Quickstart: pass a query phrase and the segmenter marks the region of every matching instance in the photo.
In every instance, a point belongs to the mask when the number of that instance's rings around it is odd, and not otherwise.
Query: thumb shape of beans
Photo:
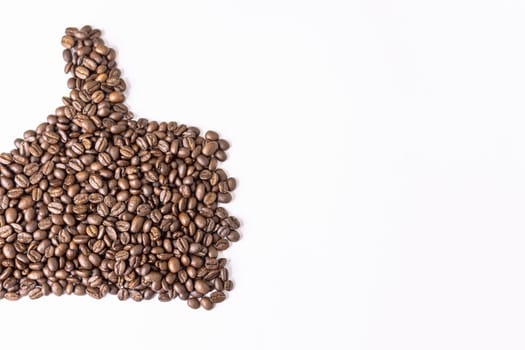
[[[191,308],[212,309],[234,287],[221,252],[240,239],[239,220],[219,204],[231,202],[237,181],[217,166],[225,160],[229,143],[212,130],[202,134],[198,128],[174,122],[160,122],[134,117],[125,102],[126,84],[117,65],[115,51],[103,42],[100,30],[85,26],[81,28],[67,28],[61,42],[64,47],[65,72],[71,76],[68,80],[69,96],[63,97],[63,105],[33,130],[24,131],[22,138],[15,140],[15,150],[0,154],[0,299],[17,300],[25,296],[35,299],[52,294],[59,296],[64,294],[87,295],[99,299],[109,294],[117,295],[118,299],[139,301],[157,296],[160,301],[185,300]]]

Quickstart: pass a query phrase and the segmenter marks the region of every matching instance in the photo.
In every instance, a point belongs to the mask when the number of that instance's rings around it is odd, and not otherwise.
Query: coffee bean
[[[115,225],[115,228],[120,232],[125,232],[129,231],[130,227],[130,223],[126,221],[117,221]]]
[[[225,300],[226,298],[225,294],[221,291],[216,291],[212,293],[211,292],[210,298],[213,303],[219,303]]]
[[[210,288],[206,282],[202,280],[196,280],[194,283],[194,287],[196,291],[202,294],[205,294],[209,292],[210,290]]]
[[[218,141],[219,137],[218,133],[210,130],[205,133],[205,137],[207,140],[214,141]]]
[[[230,280],[228,280],[224,282],[224,288],[226,291],[230,291],[233,290],[233,282]]]
[[[35,288],[30,291],[28,295],[30,298],[31,299],[37,299],[43,296],[43,292],[41,288]]]
[[[27,276],[28,278],[33,280],[37,280],[43,277],[43,272],[41,271],[31,271]]]
[[[232,195],[229,193],[219,193],[217,197],[217,199],[219,203],[229,203],[232,199]]]
[[[103,182],[102,178],[98,175],[94,175],[96,174],[89,176],[89,183],[93,188],[97,190],[101,188],[103,186]]]
[[[13,245],[8,243],[9,244],[5,244],[2,248],[2,252],[6,259],[14,259],[16,255],[16,251]]]
[[[48,206],[48,211],[53,214],[61,214],[63,210],[63,204],[59,202],[51,202]]]
[[[82,66],[79,66],[75,68],[75,76],[79,78],[80,79],[86,79],[90,74],[89,70],[86,68]]]
[[[72,36],[68,35],[64,35],[66,36],[63,36],[61,42],[63,46],[67,49],[71,49],[75,44],[75,40]]]
[[[13,230],[11,226],[7,225],[5,225],[0,227],[0,238],[2,238],[4,239],[8,237],[12,234]]]
[[[117,262],[115,265],[115,273],[117,276],[121,276],[124,274],[127,267],[126,265],[126,261],[124,260],[119,260],[121,261],[117,261]]]
[[[207,156],[211,156],[212,155],[217,151],[219,147],[218,143],[214,141],[209,141],[211,142],[207,142],[202,149],[202,153]]]
[[[181,268],[180,260],[178,259],[179,258],[173,257],[169,259],[168,263],[168,267],[169,271],[173,273],[177,273]]]
[[[29,179],[23,174],[17,174],[14,179],[15,183],[18,187],[25,188],[29,186],[30,184]]]
[[[181,213],[180,213],[178,217],[180,222],[183,226],[188,226],[190,222],[190,218],[187,213],[183,212]]]
[[[129,298],[129,294],[128,290],[124,289],[119,289],[118,293],[117,294],[118,299],[122,301],[127,300]]]
[[[203,203],[209,206],[210,206],[216,202],[217,198],[217,196],[215,192],[210,192],[206,194],[203,199]]]
[[[206,310],[210,310],[214,307],[214,303],[212,302],[210,298],[206,297],[203,297],[200,302],[201,306]]]
[[[133,219],[130,226],[130,232],[135,233],[140,233],[142,229],[144,224],[145,218],[137,215]]]
[[[16,221],[18,214],[15,208],[7,208],[5,212],[5,219],[7,223],[13,223]]]
[[[18,293],[14,292],[7,292],[4,296],[4,298],[10,301],[15,301],[19,299],[20,297],[20,295]]]
[[[194,309],[198,309],[199,308],[201,304],[199,300],[195,298],[190,298],[187,300],[187,304],[190,308]]]
[[[109,93],[109,98],[110,102],[115,103],[120,103],[124,101],[124,97],[123,96],[120,92],[116,91]]]

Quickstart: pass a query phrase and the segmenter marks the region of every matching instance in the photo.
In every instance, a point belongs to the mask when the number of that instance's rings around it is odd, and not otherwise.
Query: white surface
[[[130,86],[128,103],[139,116],[182,122],[219,131],[233,143],[225,169],[240,182],[230,211],[242,219],[243,240],[227,251],[236,285],[228,300],[211,312],[193,311],[180,302],[119,302],[113,297],[96,302],[86,297],[43,298],[37,301],[0,302],[2,343],[32,349],[47,347],[85,349],[105,348],[198,349],[426,349],[523,349],[525,345],[524,221],[525,203],[525,64],[525,5],[518,1],[361,1],[189,1],[124,3],[96,1],[74,2],[4,2],[0,7],[0,36],[2,41],[0,99],[3,124],[0,141],[1,149],[11,149],[11,141],[52,113],[66,90],[59,41],[65,26],[89,24],[102,28],[109,44],[118,48],[118,61]]]

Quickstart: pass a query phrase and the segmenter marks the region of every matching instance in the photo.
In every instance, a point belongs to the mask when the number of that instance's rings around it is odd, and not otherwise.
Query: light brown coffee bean
[[[207,297],[203,297],[200,302],[201,306],[206,310],[209,310],[213,309],[214,305],[214,303]]]
[[[93,188],[98,190],[99,189],[103,186],[103,182],[102,178],[98,175],[94,174],[89,177],[89,183]]]
[[[14,259],[16,255],[16,251],[13,245],[8,243],[2,247],[2,252],[6,259]]]
[[[208,284],[204,281],[199,279],[194,282],[194,287],[196,291],[202,294],[205,294],[209,292],[210,290],[210,288]]]
[[[83,80],[89,77],[90,73],[88,69],[82,66],[79,66],[75,68],[75,76],[80,79],[84,79]]]
[[[113,103],[120,103],[124,101],[124,96],[118,91],[114,91],[109,94],[109,101]]]

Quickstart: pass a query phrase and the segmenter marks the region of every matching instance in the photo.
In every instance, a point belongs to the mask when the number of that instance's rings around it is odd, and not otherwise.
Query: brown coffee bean
[[[228,280],[224,282],[224,288],[226,291],[230,291],[233,290],[233,282],[230,280]]]
[[[31,299],[37,299],[43,296],[43,292],[41,288],[36,288],[32,290],[31,290],[28,295],[30,298]]]
[[[125,232],[129,231],[130,227],[130,223],[126,221],[117,221],[115,225],[115,228],[120,232]]]
[[[216,193],[212,192],[207,192],[203,199],[203,203],[209,206],[215,203],[217,199],[217,197]]]
[[[202,153],[207,156],[211,156],[212,155],[217,151],[219,147],[218,143],[214,141],[209,141],[211,142],[207,142],[202,149]]]
[[[4,298],[10,301],[15,301],[19,299],[20,297],[20,295],[18,293],[14,292],[7,292],[6,294],[5,292]]]
[[[63,211],[63,207],[62,203],[58,202],[50,202],[52,203],[48,204],[48,211],[53,214],[61,214]]]
[[[88,76],[89,78],[90,73],[88,69],[82,66],[79,66],[75,68],[75,76],[80,79],[86,79]]]
[[[64,35],[66,36],[63,36],[61,42],[63,46],[67,49],[71,49],[75,44],[75,40],[72,36],[68,35]]]
[[[2,248],[2,252],[6,259],[14,259],[16,255],[16,251],[13,245],[8,243],[9,244],[5,244]]]
[[[213,303],[219,303],[225,300],[226,298],[225,294],[221,291],[216,291],[212,293],[211,292],[210,298]]]
[[[12,234],[13,230],[11,226],[7,225],[5,225],[0,227],[0,238],[2,238],[4,239],[8,237]]]
[[[43,272],[41,271],[31,271],[27,276],[28,278],[33,280],[37,280],[43,277]]]
[[[199,300],[195,298],[190,298],[187,300],[187,304],[190,308],[194,309],[198,309],[200,306],[201,305]]]
[[[219,137],[218,133],[210,130],[206,132],[205,137],[207,140],[214,141],[218,141]]]
[[[117,276],[121,276],[124,274],[127,267],[126,265],[126,261],[124,260],[120,260],[115,263],[115,267],[114,269],[115,273]]]
[[[177,273],[181,268],[181,264],[179,259],[175,257],[173,257],[169,259],[168,263],[168,267],[169,271],[173,273]]]
[[[202,294],[205,294],[209,292],[210,291],[210,287],[209,286],[205,281],[201,280],[196,280],[194,283],[194,287],[196,291]]]
[[[131,222],[130,228],[130,232],[134,233],[138,233],[142,230],[144,223],[145,220],[144,217],[136,215]]]
[[[211,299],[207,297],[203,297],[200,302],[201,306],[206,310],[211,310],[212,308],[213,310],[214,304],[211,300]]]
[[[120,103],[124,101],[124,96],[118,91],[114,91],[109,94],[109,98],[110,102],[115,103]]]
[[[18,213],[15,208],[7,208],[5,212],[5,219],[7,223],[13,223],[16,221],[18,214]]]

